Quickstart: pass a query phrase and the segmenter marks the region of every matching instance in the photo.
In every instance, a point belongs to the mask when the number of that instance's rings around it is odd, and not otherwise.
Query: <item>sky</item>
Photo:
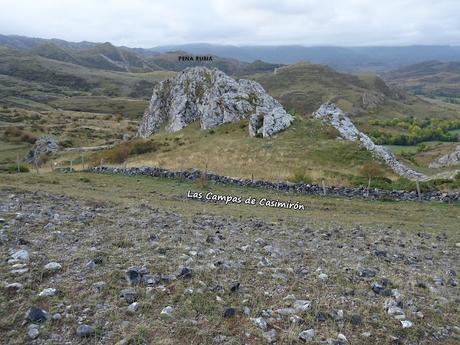
[[[295,44],[308,46],[323,45],[354,46],[386,45],[437,44],[460,45],[460,0],[275,0],[104,0],[0,0],[0,33],[46,38],[57,38],[73,41],[111,42],[116,45],[148,48],[153,46],[204,42],[218,44],[247,45],[278,45]]]

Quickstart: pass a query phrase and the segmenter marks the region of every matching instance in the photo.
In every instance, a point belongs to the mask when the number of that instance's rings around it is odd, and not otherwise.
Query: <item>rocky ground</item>
[[[123,205],[110,202],[87,201],[55,193],[29,192],[3,187],[0,191],[0,254],[1,258],[0,277],[3,284],[0,300],[0,322],[1,344],[262,344],[266,343],[289,344],[460,344],[460,326],[458,274],[460,270],[460,244],[440,230],[438,234],[400,231],[397,226],[373,227],[354,226],[344,227],[319,225],[313,220],[272,222],[256,218],[208,215],[203,213],[185,214],[158,204]]]

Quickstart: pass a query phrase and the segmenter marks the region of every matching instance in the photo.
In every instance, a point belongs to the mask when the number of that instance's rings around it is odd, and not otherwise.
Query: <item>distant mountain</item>
[[[124,72],[180,71],[187,67],[204,66],[211,68],[217,68],[233,76],[241,76],[261,72],[271,71],[282,65],[266,63],[262,61],[244,62],[229,58],[223,58],[213,54],[211,61],[198,61],[192,52],[180,51],[153,52],[140,48],[117,47],[108,42],[104,43],[91,43],[87,42],[75,43],[61,40],[33,38],[18,36],[8,36],[0,35],[0,45],[31,55],[35,55],[50,59],[95,69]],[[179,56],[193,57],[194,61],[180,61]]]
[[[84,41],[80,42],[71,42],[59,39],[53,39],[33,38],[24,36],[14,35],[0,35],[0,45],[2,45],[10,48],[21,49],[28,49],[33,48],[40,45],[51,43],[57,46],[62,48],[77,49],[86,49],[91,48],[97,45],[98,43]]]
[[[391,83],[400,85],[407,90],[413,93],[433,97],[439,97],[448,98],[450,102],[460,103],[460,62],[428,61],[407,66],[388,72],[383,75],[386,80]]]
[[[214,54],[222,57],[226,57],[248,62],[256,60],[261,60],[271,63],[289,64],[304,61],[328,65],[342,71],[384,71],[405,65],[434,59],[442,61],[460,61],[460,46],[420,46],[386,47],[308,47],[295,45],[287,46],[242,46],[199,44],[188,44],[184,45],[159,46],[151,49],[151,51],[159,53],[171,50],[184,50],[194,54]]]
[[[227,74],[235,76],[242,76],[255,73],[270,72],[283,65],[277,64],[271,64],[259,60],[250,63],[238,61],[239,60],[228,58],[224,58],[214,55],[207,55],[212,58],[212,61],[202,61],[196,60],[196,57],[188,52],[182,51],[169,51],[167,52],[158,54],[145,59],[146,64],[153,68],[175,71],[180,71],[187,67],[191,67],[204,66],[210,68],[216,68]],[[194,58],[195,60],[185,62],[178,60],[181,56]]]
[[[273,64],[289,64],[306,61],[330,66],[337,70],[349,72],[371,71],[376,72],[384,72],[405,66],[431,60],[437,60],[441,62],[460,61],[460,46],[434,45],[422,45],[391,47],[352,47],[318,46],[312,47],[297,45],[273,46],[241,46],[208,44],[204,43],[158,46],[150,49],[125,47],[115,47],[109,43],[79,42],[69,42],[64,40],[35,38],[13,35],[0,35],[0,45],[22,50],[33,49],[41,46],[50,47],[50,44],[65,50],[72,50],[72,55],[76,58],[74,54],[79,55],[85,66],[115,70],[155,70],[159,67],[155,60],[159,55],[172,52],[184,52],[195,55],[208,55],[217,56],[223,59],[229,59],[250,63],[260,60]],[[163,61],[159,64],[167,65],[171,69],[170,60],[171,56],[164,56],[157,59]],[[151,63],[145,64],[141,63],[139,59],[149,59]],[[178,63],[174,70],[178,70],[182,65]],[[46,57],[55,58],[57,55],[49,55]],[[223,61],[224,65],[228,65],[227,61]],[[215,67],[211,65],[207,67]]]

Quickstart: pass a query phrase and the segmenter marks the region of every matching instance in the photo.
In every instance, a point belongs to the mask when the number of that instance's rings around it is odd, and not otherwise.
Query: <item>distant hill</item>
[[[248,62],[256,60],[261,60],[272,63],[290,64],[303,61],[308,61],[321,64],[326,64],[339,70],[346,71],[385,71],[406,65],[434,59],[442,61],[460,61],[460,46],[413,46],[391,47],[335,47],[331,46],[315,47],[309,47],[296,45],[284,46],[242,46],[198,44],[161,46],[149,49],[153,52],[160,53],[170,50],[184,50],[194,54],[214,54],[222,57],[226,57]]]
[[[387,46],[359,47],[318,46],[312,47],[297,45],[271,46],[244,46],[220,45],[202,43],[160,46],[149,48],[115,47],[123,51],[125,56],[128,52],[134,54],[140,58],[151,58],[163,53],[182,51],[196,55],[211,55],[226,59],[231,59],[249,63],[259,60],[274,64],[289,64],[306,61],[328,65],[340,71],[357,72],[363,71],[382,72],[399,68],[403,66],[430,60],[437,60],[443,62],[460,61],[460,46],[434,45],[420,45],[391,47]],[[35,38],[13,35],[0,35],[0,45],[22,50],[34,48],[41,45],[52,44],[62,49],[81,50],[90,50],[94,48],[96,52],[108,43],[80,42],[68,42],[64,40]],[[87,57],[89,64],[108,66],[112,65],[113,61],[102,61],[103,58]],[[123,59],[115,61],[115,68],[125,67]],[[133,66],[134,69],[140,66]],[[150,67],[155,69],[155,65]]]
[[[405,95],[394,88],[390,88],[382,79],[375,75],[355,75],[338,72],[328,66],[309,63],[298,63],[276,69],[276,73],[255,74],[251,76],[289,109],[303,113],[310,113],[315,110],[323,103],[334,98],[346,111],[356,114],[374,111],[390,101],[397,101],[405,99]]]
[[[452,102],[456,102],[460,103],[460,62],[427,61],[422,63],[414,64],[397,69],[384,74],[385,79],[391,83],[400,85],[412,93],[432,97],[442,97]]]
[[[146,58],[146,63],[153,68],[176,71],[180,71],[187,67],[205,66],[209,68],[216,68],[230,75],[237,76],[242,76],[255,73],[268,72],[272,72],[276,68],[283,66],[280,64],[272,64],[261,61],[260,60],[249,63],[240,61],[233,59],[219,57],[215,55],[210,55],[213,61],[189,61],[185,62],[179,61],[179,56],[188,56],[195,57],[188,52],[182,51],[170,51]]]

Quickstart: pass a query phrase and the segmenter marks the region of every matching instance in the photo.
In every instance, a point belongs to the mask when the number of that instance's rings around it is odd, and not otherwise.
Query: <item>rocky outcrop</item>
[[[365,148],[373,153],[376,157],[384,160],[391,169],[399,175],[412,180],[424,180],[428,177],[409,168],[397,160],[393,153],[388,149],[381,145],[377,145],[365,134],[359,131],[345,113],[333,103],[329,102],[320,106],[320,107],[314,114],[315,117],[324,121],[336,128],[344,139],[352,141],[359,141]]]
[[[449,166],[460,165],[460,145],[458,145],[453,152],[447,154],[442,156],[438,159],[431,163],[430,163],[429,167],[432,168],[436,168],[445,167]]]
[[[154,88],[152,97],[148,108],[144,114],[143,119],[138,131],[138,136],[144,138],[149,136],[162,125],[166,125],[167,130],[173,132],[180,130],[195,121],[199,121],[202,129],[207,129],[245,118],[249,118],[249,134],[255,136],[268,137],[285,129],[292,123],[293,117],[284,110],[280,103],[267,94],[260,84],[254,81],[242,79],[236,81],[217,69],[210,69],[203,67],[186,68],[173,78],[167,79],[161,82]]]
[[[52,137],[48,135],[45,135],[38,138],[29,152],[26,157],[25,160],[30,163],[34,163],[38,162],[41,156],[45,155],[50,156],[58,151],[59,147],[57,141]]]

